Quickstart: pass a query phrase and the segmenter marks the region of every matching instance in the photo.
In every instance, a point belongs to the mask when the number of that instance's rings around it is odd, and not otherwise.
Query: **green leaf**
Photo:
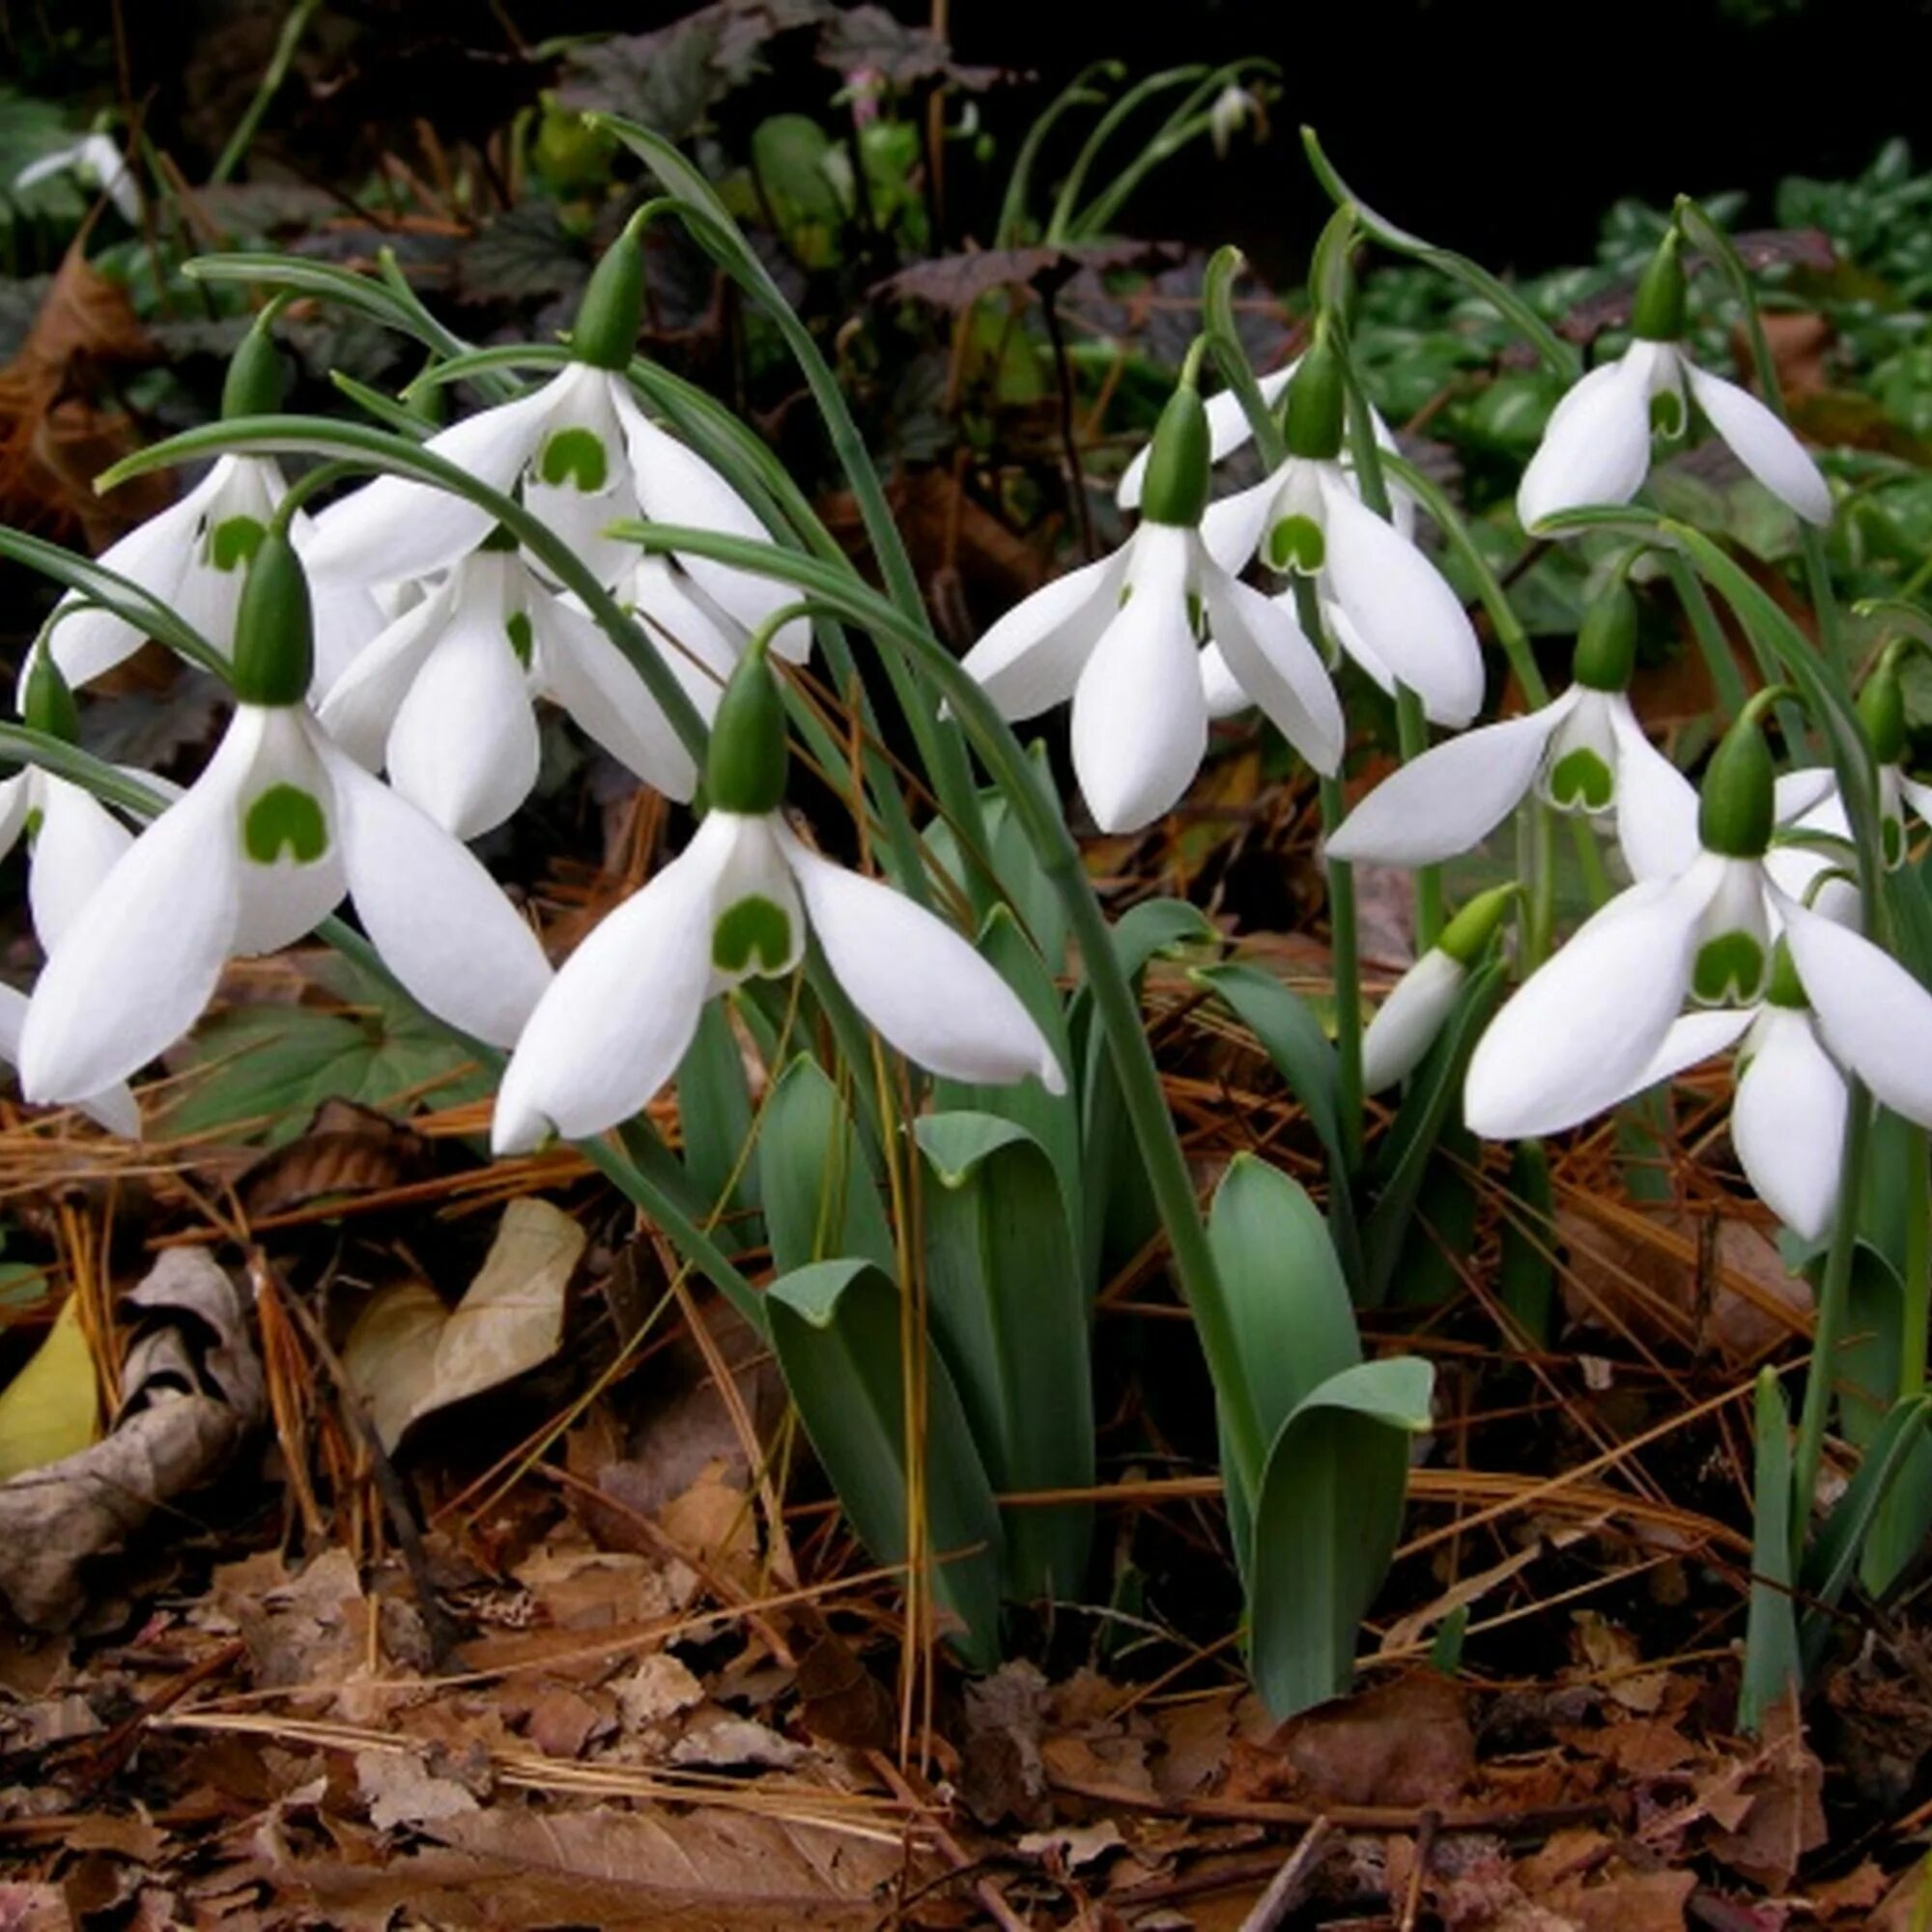
[[[446,1030],[395,992],[342,962],[333,962],[328,976],[353,1011],[330,1011],[287,1005],[238,1007],[216,1015],[198,1028],[189,1049],[189,1073],[165,1119],[171,1137],[220,1135],[278,1145],[300,1133],[323,1101],[336,1096],[380,1110],[422,1094],[444,1106],[483,1097],[492,1090],[492,1076]]]
[[[1191,977],[1221,999],[1250,1031],[1305,1112],[1330,1157],[1331,1171],[1343,1163],[1335,1048],[1310,1003],[1270,973],[1239,962],[1195,970]]]
[[[1285,1719],[1345,1691],[1350,1683],[1358,1628],[1382,1581],[1399,1539],[1407,1481],[1409,1436],[1430,1428],[1433,1369],[1419,1358],[1400,1357],[1349,1367],[1326,1380],[1296,1408],[1275,1436],[1263,1475],[1249,1570],[1250,1662],[1255,1685],[1272,1716]]]
[[[696,1033],[676,1076],[684,1164],[703,1200],[724,1214],[757,1203],[758,1167],[746,1154],[753,1136],[753,1111],[743,1056],[726,999],[706,1002]],[[746,1246],[757,1245],[756,1231],[749,1231]]]
[[[1307,1194],[1294,1179],[1247,1153],[1232,1160],[1215,1194],[1208,1231],[1247,1384],[1246,1393],[1264,1439],[1272,1441],[1288,1418],[1318,1385],[1362,1359],[1353,1308],[1325,1223]],[[1246,1568],[1251,1541],[1252,1502],[1233,1478],[1231,1461],[1222,1457],[1232,1540],[1239,1567]]]
[[[1513,1150],[1497,1275],[1498,1291],[1503,1306],[1533,1349],[1544,1349],[1550,1339],[1555,1299],[1555,1236],[1553,1197],[1547,1151],[1541,1141],[1521,1141]]]
[[[919,1120],[916,1135],[934,1183],[922,1197],[927,1284],[935,1340],[951,1370],[990,1480],[998,1492],[1087,1488],[1094,1481],[1094,1439],[1088,1297],[1059,1180],[1042,1147],[1020,1124],[982,1113],[948,1112]],[[1075,1598],[1085,1578],[1093,1520],[1091,1504],[1012,1509],[1005,1514],[1007,1594],[1027,1601]]]
[[[764,1110],[756,1157],[773,1262],[781,1274],[835,1257],[863,1257],[890,1279],[896,1274],[895,1250],[880,1194],[842,1096],[823,1069],[809,1057],[800,1056],[781,1073]]]
[[[1793,1461],[1788,1413],[1776,1371],[1766,1368],[1757,1384],[1752,1574],[1738,1717],[1739,1728],[1755,1735],[1769,1712],[1789,1698],[1802,1679],[1792,1572]]]
[[[1860,1467],[1804,1552],[1800,1572],[1801,1587],[1808,1605],[1801,1632],[1803,1654],[1812,1663],[1820,1658],[1832,1633],[1832,1612],[1858,1570],[1870,1534],[1899,1481],[1924,1447],[1926,1423],[1932,1419],[1932,1396],[1920,1395],[1895,1403],[1862,1457]],[[1915,1544],[1906,1553],[1908,1558],[1922,1545]]]
[[[943,1078],[934,1082],[934,1103],[939,1109],[976,1112],[1014,1122],[1039,1143],[1057,1176],[1070,1228],[1081,1226],[1083,1185],[1079,1108],[1072,1092],[1053,1095],[1037,1078],[996,1086],[978,1086]],[[1075,1063],[1059,989],[1009,908],[999,904],[989,915],[980,934],[978,949],[1015,992],[1070,1077]]]
[[[1387,1298],[1430,1161],[1461,1092],[1469,1057],[1500,991],[1502,966],[1495,961],[1472,974],[1443,1030],[1412,1080],[1395,1122],[1378,1151],[1371,1178],[1375,1202],[1363,1225],[1364,1305],[1380,1306]]]
[[[1480,1167],[1483,1145],[1458,1122],[1445,1122],[1437,1143],[1427,1161],[1391,1278],[1393,1303],[1406,1308],[1435,1308],[1460,1293],[1476,1231],[1480,1202],[1472,1173]]]
[[[864,1261],[841,1258],[783,1274],[766,1293],[774,1345],[793,1403],[854,1529],[876,1562],[895,1566],[908,1560],[909,1480],[900,1296],[888,1278]],[[927,1346],[923,1440],[924,1552],[932,1552],[934,1596],[963,1626],[952,1640],[972,1668],[992,1669],[998,1662],[1001,1527],[994,1496],[946,1363]]]

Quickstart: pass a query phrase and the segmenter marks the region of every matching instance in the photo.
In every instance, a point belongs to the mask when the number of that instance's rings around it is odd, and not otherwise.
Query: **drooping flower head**
[[[1295,368],[1285,394],[1287,460],[1258,486],[1213,503],[1201,524],[1202,542],[1220,568],[1235,573],[1257,556],[1276,572],[1311,579],[1335,641],[1386,691],[1401,683],[1418,695],[1431,721],[1459,728],[1480,708],[1485,683],[1480,646],[1461,600],[1404,527],[1376,514],[1361,500],[1356,480],[1345,467],[1346,376],[1340,353],[1318,328],[1316,343]]]
[[[246,568],[288,493],[281,467],[273,458],[231,452],[216,459],[201,481],[180,499],[111,545],[98,559],[102,566],[134,582],[173,610],[223,655],[231,654]],[[134,624],[71,593],[62,601],[50,642],[54,660],[70,687],[88,684],[133,656],[145,639]],[[319,567],[311,579],[318,682],[325,686],[384,625],[384,612],[362,580]],[[272,313],[266,311],[238,346],[227,372],[222,402],[223,420],[273,412],[283,399],[284,374],[271,333]],[[291,533],[298,552],[307,550],[314,527],[305,516],[293,519]]]
[[[1604,1110],[1636,1090],[1687,1003],[1734,1012],[1758,1005],[1769,983],[1775,916],[1765,860],[1775,826],[1775,774],[1755,715],[1755,698],[1713,753],[1700,801],[1697,854],[1678,875],[1641,880],[1604,905],[1507,1003],[1476,1046],[1464,1089],[1464,1113],[1470,1130],[1486,1138],[1520,1139],[1563,1130]]]
[[[97,1093],[144,1065],[187,1031],[208,1001],[229,957],[273,952],[303,936],[349,895],[382,959],[425,1009],[479,1039],[508,1045],[550,978],[537,940],[469,851],[332,744],[304,703],[313,674],[311,614],[302,569],[286,535],[270,530],[250,562],[238,623],[234,714],[208,768],[125,851],[61,938],[36,990],[21,1040],[20,1077],[29,1099],[65,1102]]]
[[[690,800],[696,781],[696,765],[637,669],[575,599],[556,593],[500,530],[451,568],[444,580],[370,642],[329,689],[318,711],[322,724],[344,750],[371,770],[385,769],[394,787],[452,834],[469,839],[507,820],[537,783],[541,744],[533,703],[545,697],[560,705],[583,732],[644,781],[672,799]],[[619,582],[619,594],[701,716],[711,718],[744,641],[744,632],[665,556],[646,556]]]
[[[952,927],[897,892],[821,858],[802,841],[781,816],[786,766],[785,724],[780,692],[759,637],[736,671],[717,715],[705,772],[709,810],[691,843],[580,945],[535,1009],[509,1063],[497,1100],[492,1141],[498,1152],[526,1150],[553,1133],[575,1138],[594,1134],[634,1115],[670,1079],[696,1034],[705,1002],[750,979],[788,975],[803,957],[810,927],[831,972],[863,1017],[895,1049],[934,1072],[978,1083],[1010,1083],[1034,1075],[1059,1093],[1065,1078],[1049,1044],[1005,980]]]
[[[1020,721],[1072,699],[1072,758],[1083,797],[1103,832],[1136,831],[1172,808],[1185,792],[1206,754],[1209,713],[1202,668],[1204,642],[1211,639],[1232,679],[1318,770],[1331,774],[1339,765],[1346,734],[1340,707],[1318,655],[1289,612],[1217,565],[1201,538],[1208,487],[1209,425],[1193,379],[1198,354],[1161,415],[1141,497],[1143,521],[1118,552],[1043,586],[995,624],[962,660],[1006,719]]]
[[[1559,401],[1518,491],[1518,515],[1526,531],[1564,509],[1630,502],[1650,472],[1653,429],[1674,439],[1684,434],[1691,404],[1751,474],[1804,520],[1821,526],[1831,521],[1832,500],[1828,485],[1801,442],[1776,413],[1742,387],[1696,366],[1683,349],[1688,293],[1678,228],[1670,227],[1637,287],[1632,319],[1633,340],[1621,356],[1589,372]]]
[[[1620,582],[1596,598],[1585,614],[1573,663],[1573,684],[1554,700],[1521,717],[1487,725],[1436,745],[1394,773],[1359,805],[1327,844],[1336,860],[1413,867],[1436,864],[1475,848],[1532,792],[1556,809],[1610,820],[1632,873],[1636,879],[1676,876],[1696,858],[1698,803],[1694,787],[1646,737],[1627,696],[1635,651],[1636,611],[1628,589]]]
[[[474,413],[430,439],[426,447],[500,493],[521,489],[524,502],[607,583],[614,582],[635,565],[635,547],[605,534],[613,524],[644,518],[762,542],[771,540],[758,517],[709,462],[647,418],[624,375],[639,341],[644,292],[639,214],[600,262],[584,294],[569,342],[573,360],[561,373],[526,395]],[[329,507],[317,520],[316,542],[304,554],[311,566],[354,573],[367,583],[417,579],[450,565],[477,549],[491,533],[494,518],[466,497],[415,481],[384,475]],[[679,560],[709,597],[750,630],[794,600],[783,583],[694,555]],[[803,655],[810,633],[803,624],[780,642],[781,653]]]

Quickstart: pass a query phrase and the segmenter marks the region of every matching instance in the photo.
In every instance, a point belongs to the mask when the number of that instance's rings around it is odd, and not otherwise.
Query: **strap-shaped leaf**
[[[889,1566],[908,1561],[909,1446],[923,1456],[923,1555],[931,1556],[934,1599],[959,1621],[952,1642],[972,1668],[989,1669],[998,1664],[1001,1526],[992,1492],[946,1364],[928,1344],[924,1351],[924,1425],[915,1445],[907,1433],[900,1293],[885,1275],[866,1262],[849,1258],[819,1263],[781,1277],[767,1293],[771,1330],[781,1369],[805,1428],[855,1531],[874,1559]]]
[[[1040,1142],[1012,1121],[971,1111],[924,1116],[915,1129],[931,1180],[923,1197],[927,1285],[935,1340],[952,1375],[991,1481],[1000,1493],[1085,1488],[1094,1482],[1094,1421],[1088,1299],[1058,1179]],[[1092,1532],[1091,1505],[1024,1506],[1005,1512],[1008,1594],[1023,1600],[1069,1599],[1082,1587]]]
[[[1791,1696],[1802,1677],[1792,1568],[1793,1470],[1790,1424],[1781,1387],[1774,1370],[1761,1372],[1756,1390],[1754,1520],[1752,1573],[1738,1716],[1740,1729],[1757,1733],[1769,1713]]]
[[[1398,1542],[1407,1483],[1409,1436],[1430,1427],[1433,1369],[1417,1357],[1398,1357],[1350,1367],[1322,1383],[1296,1408],[1276,1435],[1264,1470],[1248,1569],[1251,1671],[1257,1688],[1272,1716],[1286,1718],[1347,1690],[1351,1678],[1358,1628],[1381,1583]]]
[[[827,1073],[809,1056],[800,1056],[781,1073],[763,1112],[757,1155],[760,1185],[774,1264],[784,1274],[830,1258],[858,1257],[869,1262],[891,1279],[896,1272],[895,1251],[879,1190],[845,1102]]]

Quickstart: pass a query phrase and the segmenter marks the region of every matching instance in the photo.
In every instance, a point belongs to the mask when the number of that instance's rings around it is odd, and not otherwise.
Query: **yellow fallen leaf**
[[[0,1396],[0,1481],[46,1465],[91,1446],[98,1436],[99,1407],[98,1380],[92,1354],[79,1319],[79,1301],[71,1295],[41,1346]]]

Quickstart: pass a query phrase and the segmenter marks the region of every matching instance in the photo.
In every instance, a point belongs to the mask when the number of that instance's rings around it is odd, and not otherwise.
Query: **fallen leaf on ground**
[[[40,1345],[0,1395],[0,1482],[67,1458],[92,1446],[98,1432],[99,1388],[93,1354],[82,1324],[80,1298],[70,1294]]]
[[[342,1353],[346,1369],[365,1401],[384,1449],[393,1449],[411,1424],[429,1414],[507,1382],[551,1359],[562,1342],[566,1290],[587,1239],[577,1221],[539,1197],[523,1197],[509,1203],[485,1263],[455,1309],[444,1313],[433,1290],[419,1281],[403,1281],[376,1293],[359,1317]]]
[[[123,1368],[124,1402],[106,1436],[80,1452],[0,1484],[0,1591],[20,1622],[37,1629],[69,1629],[89,1607],[88,1565],[121,1550],[160,1511],[215,1477],[264,1416],[266,1400],[243,1302],[228,1274],[201,1248],[169,1249],[125,1300],[138,1321]]]

